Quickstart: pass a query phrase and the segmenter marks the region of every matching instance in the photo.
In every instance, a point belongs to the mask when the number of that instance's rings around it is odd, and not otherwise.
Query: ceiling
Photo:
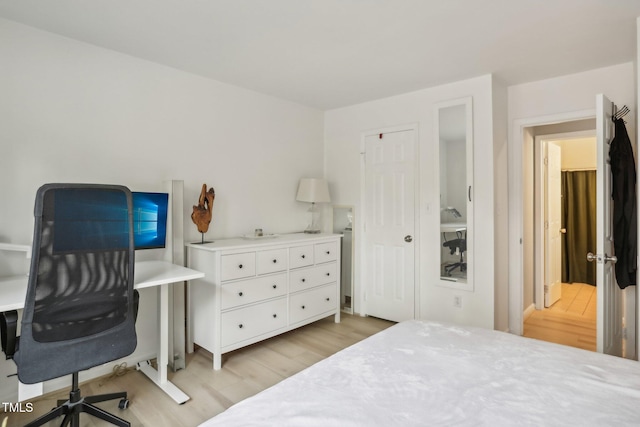
[[[0,0],[0,17],[189,72],[324,110],[350,105],[491,73],[511,85],[632,61],[636,58],[636,17],[640,16],[640,0],[257,0]]]

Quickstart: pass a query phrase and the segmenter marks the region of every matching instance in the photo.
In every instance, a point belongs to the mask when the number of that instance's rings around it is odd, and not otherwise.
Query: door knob
[[[567,231],[566,228],[561,228],[560,231],[560,233],[565,234],[566,234]]]
[[[617,261],[617,257],[615,256],[608,256],[605,252],[604,256],[603,256],[589,252],[587,255],[587,261],[591,262],[593,261],[597,261],[597,263],[603,263],[610,262],[615,264]]]
[[[407,235],[404,237],[404,241],[407,242],[412,242],[413,239],[411,235]]]

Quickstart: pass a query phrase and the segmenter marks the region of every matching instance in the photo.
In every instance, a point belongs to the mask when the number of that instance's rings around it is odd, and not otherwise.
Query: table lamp
[[[308,211],[311,213],[311,223],[304,232],[313,234],[320,233],[321,229],[319,222],[319,213],[315,204],[318,203],[325,203],[330,202],[329,190],[327,181],[323,179],[309,178],[303,178],[300,181],[296,198],[297,201],[312,203]]]

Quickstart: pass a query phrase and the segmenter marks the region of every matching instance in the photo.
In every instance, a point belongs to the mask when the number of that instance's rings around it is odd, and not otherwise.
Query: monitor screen
[[[133,204],[133,217],[134,239],[136,249],[164,248],[166,244],[167,214],[168,208],[168,193],[132,192]]]

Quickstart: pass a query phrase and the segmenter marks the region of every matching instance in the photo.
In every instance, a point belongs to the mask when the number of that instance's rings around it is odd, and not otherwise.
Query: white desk
[[[440,224],[440,228],[442,233],[451,232],[461,232],[466,231],[467,227],[466,223],[458,222],[452,222],[450,223],[442,223]]]
[[[134,288],[140,289],[158,286],[159,299],[158,310],[158,343],[157,362],[158,370],[153,369],[150,364],[139,364],[139,369],[179,404],[183,403],[190,398],[167,379],[169,319],[169,297],[168,290],[170,284],[197,279],[204,277],[204,273],[164,261],[143,261],[135,263]],[[28,280],[27,276],[13,276],[5,278],[0,278],[0,312],[20,309],[24,307]],[[18,392],[22,401],[22,393]],[[20,383],[21,390],[24,385]]]

